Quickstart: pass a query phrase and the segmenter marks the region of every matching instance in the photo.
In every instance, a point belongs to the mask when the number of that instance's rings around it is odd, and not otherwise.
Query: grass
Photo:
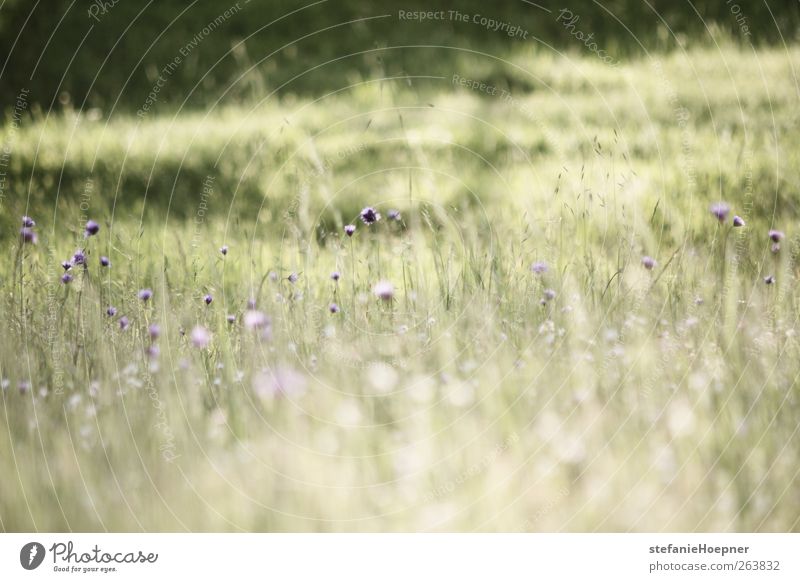
[[[4,380],[0,434],[0,525],[5,530],[566,530],[715,530],[796,531],[798,527],[798,316],[796,215],[797,115],[796,49],[751,51],[726,46],[658,56],[612,69],[589,57],[544,58],[503,65],[520,78],[512,100],[453,86],[450,78],[363,82],[314,102],[291,99],[168,117],[93,119],[88,115],[41,116],[13,133],[11,194],[1,207],[9,259],[1,265],[0,374]],[[385,218],[347,238],[341,230],[366,205],[376,206]],[[707,206],[724,199],[748,222],[744,229],[718,224]],[[89,268],[75,267],[73,283],[62,286],[60,262],[85,245]],[[15,235],[23,212],[36,218],[39,243],[20,246]],[[268,329],[248,330],[244,321],[250,297],[272,321]],[[380,279],[394,283],[394,299],[386,303],[371,293]],[[471,78],[490,78],[492,67],[483,62],[463,65]],[[89,217],[102,222],[100,234],[84,241],[81,224]],[[779,253],[770,252],[769,227],[787,232]],[[191,345],[196,325],[213,333],[207,348]],[[645,254],[658,261],[652,272],[640,264]],[[541,276],[529,269],[538,260],[550,266]],[[155,292],[147,304],[136,297],[147,286]],[[157,341],[147,335],[154,321],[162,328]],[[98,267],[100,254],[112,258],[109,270]],[[402,221],[388,220],[388,209],[400,209]]]

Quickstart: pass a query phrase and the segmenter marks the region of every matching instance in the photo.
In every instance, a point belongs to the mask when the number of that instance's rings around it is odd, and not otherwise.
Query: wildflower
[[[774,276],[770,275],[764,278],[764,280],[765,284],[769,285],[774,284],[776,280]]]
[[[544,298],[546,301],[550,301],[556,298],[557,293],[552,289],[545,289],[544,292]]]
[[[160,326],[156,323],[154,323],[149,326],[148,330],[149,334],[151,340],[155,340],[159,338],[161,332],[160,330]]]
[[[248,301],[247,306],[248,304],[248,309],[254,310],[256,307],[256,305],[257,303],[255,298],[250,298]]]
[[[66,285],[72,282],[73,280],[73,276],[68,273],[64,273],[61,278],[61,282]]]
[[[73,265],[72,265],[71,261],[63,261],[61,265],[64,270],[67,271],[71,269]]]
[[[109,306],[106,312],[109,317],[113,317],[117,313],[117,309],[115,307],[111,306]]]
[[[101,256],[100,259],[100,263],[102,267],[107,267],[111,265],[109,258],[105,256]]]
[[[229,324],[232,324],[236,322],[236,316],[232,314],[231,314],[227,316],[226,319]]]
[[[84,265],[86,261],[86,257],[84,252],[81,248],[75,251],[75,252],[72,258],[72,263],[75,265]]]
[[[730,211],[730,207],[727,203],[723,202],[718,202],[711,205],[709,209],[710,211],[718,220],[721,223],[725,222]]]
[[[653,258],[648,256],[644,256],[642,259],[642,264],[647,270],[651,270],[655,267],[657,263],[656,262]]]
[[[784,233],[781,231],[775,230],[773,229],[768,232],[769,237],[773,242],[778,243],[784,238]]]
[[[100,226],[97,222],[93,220],[88,220],[85,226],[85,237],[89,238],[88,237],[96,235],[100,231]]]
[[[22,219],[22,226],[25,228],[32,228],[36,226],[36,224],[34,220],[28,216],[23,216]]]
[[[532,272],[539,275],[543,274],[548,271],[548,266],[546,262],[540,261],[532,264],[531,269]]]
[[[340,277],[340,273],[337,271],[336,271],[331,274],[331,279],[334,281],[339,281]]]
[[[23,394],[29,391],[31,387],[31,385],[30,381],[26,380],[20,380],[18,383],[18,388],[20,393]]]
[[[394,286],[391,282],[383,280],[378,282],[373,289],[374,295],[384,301],[391,301],[394,296]]]
[[[269,325],[270,321],[267,315],[260,311],[250,310],[244,314],[244,324],[246,328],[251,330],[264,328]]]
[[[204,297],[204,301],[206,305],[210,305],[212,303],[213,299],[212,295],[208,294],[207,293]]]
[[[371,225],[377,222],[381,219],[381,215],[378,211],[371,207],[365,207],[360,214],[360,218],[365,225]]]
[[[211,338],[211,334],[207,329],[202,326],[198,325],[193,328],[191,334],[191,341],[194,346],[199,349],[203,349],[207,347],[210,342]]]
[[[149,358],[154,359],[158,358],[160,351],[159,347],[156,345],[150,345],[146,350],[146,354]]]
[[[119,325],[121,330],[126,330],[129,326],[129,320],[126,316],[122,316],[119,320]]]
[[[278,274],[274,271],[270,271],[268,274],[269,280],[272,282],[276,282],[278,279]]]
[[[329,307],[330,314],[334,314],[339,313],[340,309],[337,303],[331,303]]]
[[[223,245],[219,250],[222,255],[224,256],[228,254],[229,247],[227,245]]]
[[[392,209],[387,212],[387,218],[390,220],[400,221],[401,219],[401,215],[400,211],[395,209]]]
[[[20,231],[21,240],[25,243],[36,244],[38,240],[37,234],[33,231],[31,227],[23,227]]]
[[[348,237],[352,237],[356,230],[356,226],[353,224],[349,224],[345,226],[344,227],[344,231]]]
[[[776,242],[771,245],[771,252],[774,254],[778,253],[780,250],[780,243]]]
[[[152,298],[153,293],[151,289],[147,288],[143,289],[138,292],[138,298],[144,302],[146,302],[150,299]]]
[[[292,272],[287,278],[289,282],[293,284],[296,283],[299,278],[299,277],[296,272]]]
[[[745,221],[739,216],[738,215],[734,215],[733,220],[733,226],[736,227],[742,227],[746,225]]]

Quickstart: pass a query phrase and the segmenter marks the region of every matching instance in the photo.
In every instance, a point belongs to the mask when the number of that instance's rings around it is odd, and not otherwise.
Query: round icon
[[[33,570],[40,566],[45,557],[45,549],[43,545],[37,542],[29,542],[23,546],[20,552],[20,562],[23,568],[27,570]]]

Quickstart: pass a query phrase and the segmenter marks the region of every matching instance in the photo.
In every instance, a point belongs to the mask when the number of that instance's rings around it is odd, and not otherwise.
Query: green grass
[[[94,119],[70,114],[24,123],[14,135],[11,189],[0,208],[8,251],[2,270],[0,376],[9,381],[2,400],[0,526],[6,530],[725,530],[798,530],[798,405],[797,176],[797,49],[752,51],[727,46],[609,68],[587,56],[506,63],[519,79],[513,103],[432,78],[362,83],[315,102],[288,100],[167,117]],[[81,244],[81,202],[104,228],[86,243],[90,265],[69,286],[60,285],[61,263]],[[243,316],[250,296],[272,318],[269,338],[243,328]],[[340,230],[366,205],[378,206],[385,219],[348,239]],[[718,225],[707,206],[723,198],[748,222],[742,230]],[[20,248],[15,236],[23,212],[35,217],[40,243]],[[390,304],[373,297],[372,286],[382,278],[393,282],[397,293]],[[493,64],[481,60],[453,73],[490,79]],[[197,324],[214,333],[208,349],[197,349],[188,338]],[[152,322],[161,324],[157,364],[145,354]],[[771,254],[767,232],[772,226],[787,232],[779,253]],[[145,286],[156,293],[146,306],[136,296]],[[544,276],[529,271],[535,260],[550,264]],[[658,260],[653,272],[641,267],[644,254]],[[402,222],[386,220],[389,208],[401,209]],[[112,257],[109,271],[98,268],[99,255]],[[132,323],[124,332],[116,322],[123,313]],[[276,378],[289,393],[270,394]],[[203,198],[203,181],[212,176],[212,192]],[[542,306],[545,288],[558,294]]]

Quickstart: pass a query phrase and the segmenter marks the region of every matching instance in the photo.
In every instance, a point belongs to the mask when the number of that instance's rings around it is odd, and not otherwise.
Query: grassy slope
[[[797,50],[750,53],[728,47],[610,69],[593,59],[516,61],[520,85],[512,103],[435,80],[365,84],[315,103],[296,102],[147,119],[52,118],[21,127],[13,149],[14,193],[1,208],[6,224],[17,221],[32,173],[28,211],[37,217],[40,244],[24,251],[21,284],[11,260],[4,263],[0,371],[11,383],[3,397],[0,468],[5,476],[0,515],[5,529],[528,529],[797,529],[797,314],[794,232],[797,152]],[[104,221],[100,236],[89,243],[92,268],[67,290],[58,284],[59,264],[78,244],[79,203],[91,177],[90,216]],[[402,209],[405,222],[361,229],[351,242],[338,234],[365,203]],[[241,314],[251,294],[273,319],[273,339],[261,342],[241,328]],[[706,211],[710,200],[727,199],[749,224],[745,230],[720,229]],[[200,322],[215,332],[211,349],[197,351],[177,332]],[[162,324],[160,364],[151,370],[145,355],[147,323]],[[391,310],[368,294],[378,278],[390,278],[399,289]],[[278,399],[258,394],[275,375],[304,392]],[[780,254],[771,256],[766,231],[773,223],[788,233]],[[102,314],[109,303],[132,319],[125,333]],[[135,291],[148,285],[156,291],[153,303],[142,309]],[[464,76],[490,75],[489,65],[464,62]],[[551,270],[538,278],[527,269],[534,260],[547,260]],[[201,206],[202,181],[214,176],[214,194]],[[660,263],[651,274],[638,264],[645,253]],[[112,256],[110,273],[96,268],[98,254]],[[159,426],[154,400],[165,412],[170,432]],[[558,292],[556,300],[540,306],[545,287]],[[21,397],[16,384],[29,378],[34,389]],[[336,268],[343,274],[336,293],[328,275]],[[336,317],[326,313],[332,299],[343,307]],[[224,242],[232,247],[224,261],[215,250]],[[302,274],[296,286],[283,279],[294,270]],[[48,203],[61,180],[57,211]],[[209,290],[216,300],[208,309],[200,299]],[[239,315],[235,327],[224,323],[227,312]],[[777,285],[763,285],[766,274],[776,274]],[[162,447],[179,458],[166,463]]]

